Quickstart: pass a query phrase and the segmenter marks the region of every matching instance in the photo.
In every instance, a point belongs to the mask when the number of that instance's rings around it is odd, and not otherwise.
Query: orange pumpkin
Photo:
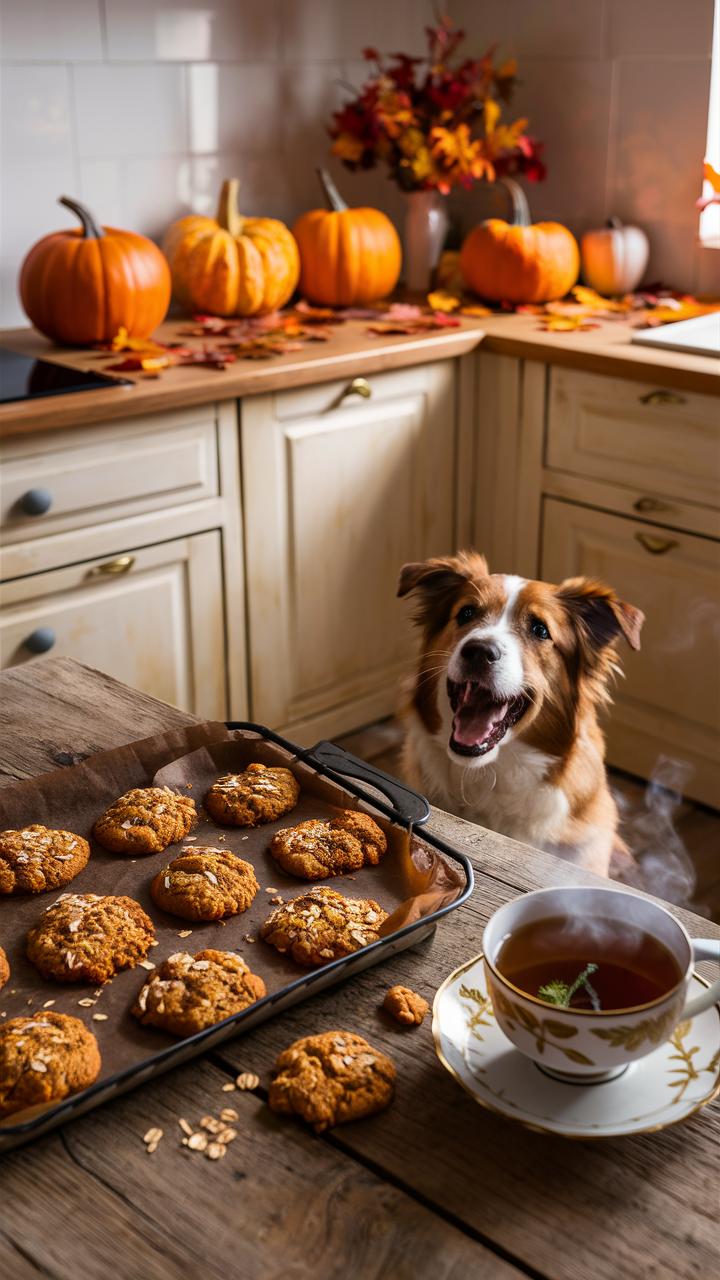
[[[171,282],[167,263],[158,247],[149,239],[136,233],[98,225],[90,210],[77,201],[62,196],[59,202],[78,216],[83,227],[55,232],[41,239],[28,253],[21,267],[19,287],[22,304],[31,322],[46,336],[60,343],[82,345],[110,341],[123,326],[131,337],[147,338],[164,319],[170,302]]]
[[[223,182],[216,219],[192,215],[183,218],[171,226],[162,245],[170,264],[175,295],[185,309],[223,316],[248,316],[267,313],[283,306],[294,292],[299,276],[299,254],[294,238],[283,222],[269,218],[242,217],[236,204],[240,180],[233,179]]]
[[[300,291],[312,302],[332,306],[353,306],[377,301],[391,293],[398,281],[402,258],[399,238],[389,218],[379,210],[368,208],[347,208],[326,170],[319,170],[318,174],[330,209],[316,209],[303,214],[292,229],[299,246],[301,262]]]
[[[514,221],[512,225],[501,219],[493,218],[475,227],[466,238],[461,249],[460,266],[463,277],[472,290],[485,299],[515,303],[542,303],[563,297],[577,281],[580,264],[579,248],[572,232],[557,222],[544,222],[530,225],[530,212],[524,192],[514,180],[504,179],[503,184],[513,202]]]

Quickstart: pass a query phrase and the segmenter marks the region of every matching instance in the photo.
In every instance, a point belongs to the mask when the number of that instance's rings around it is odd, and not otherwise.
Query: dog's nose
[[[461,655],[467,662],[479,665],[484,665],[497,662],[501,656],[501,648],[496,644],[487,640],[471,639],[462,646]]]

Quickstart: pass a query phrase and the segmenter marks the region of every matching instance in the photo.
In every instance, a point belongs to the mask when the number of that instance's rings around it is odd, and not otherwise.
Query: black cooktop
[[[133,386],[131,380],[107,376],[99,372],[85,372],[43,360],[36,360],[0,346],[0,403],[5,403],[117,386]]]

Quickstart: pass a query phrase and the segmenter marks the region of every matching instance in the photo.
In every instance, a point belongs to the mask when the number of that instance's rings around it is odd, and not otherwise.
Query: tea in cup
[[[668,910],[648,898],[620,889],[600,886],[538,890],[521,896],[500,908],[489,920],[483,935],[484,968],[497,1022],[510,1041],[550,1075],[577,1083],[601,1083],[620,1075],[630,1063],[651,1053],[669,1038],[679,1022],[689,1019],[720,1000],[720,980],[688,1003],[687,993],[695,962],[720,959],[720,940],[691,940],[683,926]]]

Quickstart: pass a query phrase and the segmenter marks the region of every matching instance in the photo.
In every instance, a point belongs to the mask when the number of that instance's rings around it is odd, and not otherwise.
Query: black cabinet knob
[[[24,513],[31,516],[38,516],[46,513],[52,507],[53,497],[49,490],[42,488],[34,488],[29,490],[20,498],[19,505]]]
[[[56,644],[56,634],[50,627],[40,627],[31,633],[24,642],[24,646],[31,652],[35,654],[42,654],[48,652]]]

